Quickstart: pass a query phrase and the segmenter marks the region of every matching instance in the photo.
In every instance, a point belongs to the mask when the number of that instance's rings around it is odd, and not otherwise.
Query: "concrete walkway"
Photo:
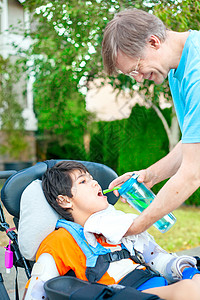
[[[5,285],[8,293],[11,300],[15,300],[15,279],[16,273],[15,268],[12,268],[10,274],[6,274],[5,268],[4,265],[4,257],[5,249],[2,247],[0,247],[0,273],[2,273]],[[24,292],[24,288],[26,284],[27,280],[27,278],[25,274],[24,269],[18,268],[18,284],[19,288],[20,300],[21,300]],[[193,256],[200,256],[200,247],[198,247],[196,248],[179,252],[176,253],[179,255],[181,255],[185,254]],[[1,300],[1,296],[0,298]]]
[[[200,246],[195,248],[187,250],[186,250],[179,252],[177,252],[177,255],[183,255],[183,254],[187,255],[196,256],[200,257]]]
[[[7,274],[5,268],[4,261],[4,257],[5,249],[2,247],[0,247],[0,273],[2,274],[4,281],[5,286],[8,294],[11,300],[15,300],[15,281],[16,271],[14,267],[11,269],[10,274]],[[24,290],[25,284],[26,286],[27,278],[24,269],[20,268],[18,268],[18,280],[19,294],[20,300],[21,300],[23,296]],[[1,300],[1,295],[0,298]]]

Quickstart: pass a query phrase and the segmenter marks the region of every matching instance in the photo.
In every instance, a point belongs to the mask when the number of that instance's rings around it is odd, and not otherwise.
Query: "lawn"
[[[166,250],[170,252],[175,252],[200,246],[200,208],[183,206],[173,212],[177,219],[177,221],[173,227],[169,231],[165,233],[161,233],[153,226],[147,231],[153,235],[157,243]],[[138,214],[138,212],[132,208],[127,204],[123,203],[119,200],[115,206],[116,208],[124,211],[125,212],[134,213]]]

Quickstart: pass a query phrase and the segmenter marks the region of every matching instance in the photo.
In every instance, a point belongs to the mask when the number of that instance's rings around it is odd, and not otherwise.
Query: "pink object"
[[[11,249],[11,240],[9,240],[9,245],[7,247],[3,247],[6,249],[5,254],[5,266],[8,271],[10,271],[10,270],[13,266],[13,253]]]

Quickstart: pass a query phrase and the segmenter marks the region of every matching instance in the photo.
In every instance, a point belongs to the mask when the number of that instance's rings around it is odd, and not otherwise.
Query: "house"
[[[10,54],[13,62],[14,62],[16,58],[16,51],[12,44],[13,42],[18,45],[24,49],[27,49],[30,45],[30,39],[24,39],[23,33],[25,29],[28,30],[30,29],[29,20],[29,16],[28,12],[24,9],[23,5],[23,1],[11,0],[0,0],[0,54],[5,60]],[[37,121],[33,109],[33,98],[32,87],[34,79],[33,76],[29,78],[28,82],[25,81],[25,76],[20,79],[14,88],[17,94],[17,98],[19,102],[23,108],[23,116],[25,120],[26,140],[29,145],[28,149],[19,160],[25,162],[35,162],[36,158],[36,153],[35,132],[37,129]],[[13,162],[13,158],[8,155],[2,155],[0,152],[0,169],[3,169],[4,162]],[[0,143],[3,143],[4,137],[0,129]]]
[[[95,79],[94,81],[89,83],[88,90],[86,96],[86,107],[87,111],[95,114],[97,120],[108,121],[118,120],[122,119],[129,118],[133,107],[136,103],[142,106],[144,102],[141,96],[137,93],[134,94],[134,97],[131,96],[128,90],[124,91],[119,94],[117,90],[113,90],[113,88],[110,84],[106,83],[101,87],[101,79]]]

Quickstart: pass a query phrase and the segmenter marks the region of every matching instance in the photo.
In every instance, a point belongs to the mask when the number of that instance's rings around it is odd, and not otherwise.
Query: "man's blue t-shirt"
[[[182,134],[182,143],[200,143],[200,31],[190,31],[189,35],[184,46],[180,62],[176,70],[172,69],[168,74],[170,87],[174,103],[177,116]]]

